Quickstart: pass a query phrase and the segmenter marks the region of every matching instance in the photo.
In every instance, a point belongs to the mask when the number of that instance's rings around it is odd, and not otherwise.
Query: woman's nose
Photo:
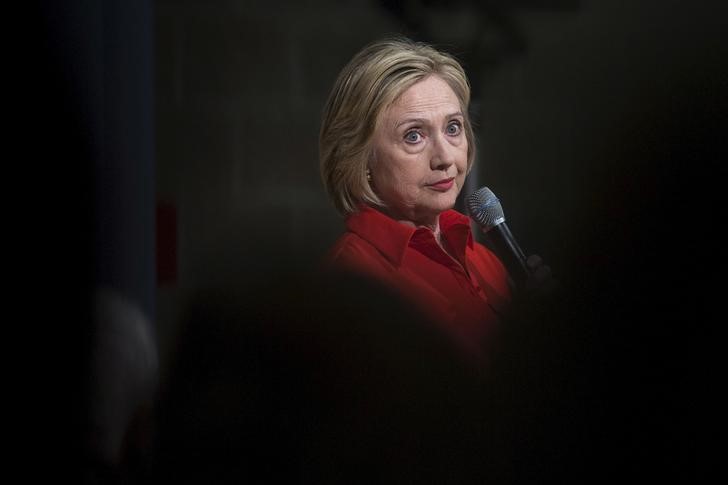
[[[431,159],[431,168],[434,170],[444,170],[446,169],[455,162],[455,149],[445,138],[445,134],[440,134],[437,136],[433,137]]]

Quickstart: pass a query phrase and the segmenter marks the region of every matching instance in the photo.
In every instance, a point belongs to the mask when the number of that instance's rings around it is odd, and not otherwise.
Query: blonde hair
[[[431,75],[435,75],[446,81],[457,97],[465,120],[464,125],[468,146],[467,169],[471,169],[475,154],[475,139],[468,113],[470,98],[470,85],[464,70],[458,61],[451,55],[437,50],[428,44],[416,42],[403,37],[394,37],[371,43],[358,52],[341,71],[325,104],[319,139],[320,170],[323,183],[331,199],[339,212],[345,215],[355,212],[360,204],[384,207],[383,203],[373,190],[367,179],[367,166],[373,155],[371,141],[380,113],[412,85]]]

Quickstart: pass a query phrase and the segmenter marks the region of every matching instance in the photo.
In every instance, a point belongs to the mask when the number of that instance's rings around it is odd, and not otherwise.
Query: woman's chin
[[[446,193],[441,194],[434,198],[431,205],[432,209],[440,213],[454,208],[456,201],[458,192],[453,190],[453,191]]]

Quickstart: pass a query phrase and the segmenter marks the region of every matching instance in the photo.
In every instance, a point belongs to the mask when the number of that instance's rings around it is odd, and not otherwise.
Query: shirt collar
[[[348,216],[346,223],[347,229],[366,240],[376,248],[389,260],[396,265],[400,265],[407,249],[412,243],[412,237],[418,231],[429,231],[428,229],[410,227],[391,218],[379,211],[369,206],[361,206],[359,211]],[[466,247],[473,248],[473,240],[470,228],[470,221],[468,217],[454,210],[448,210],[440,214],[440,230],[451,246],[463,262]]]
[[[471,230],[470,219],[466,216],[454,210],[449,210],[444,212],[440,216],[440,230],[461,261],[465,262],[465,253],[466,247],[472,249],[474,244]]]

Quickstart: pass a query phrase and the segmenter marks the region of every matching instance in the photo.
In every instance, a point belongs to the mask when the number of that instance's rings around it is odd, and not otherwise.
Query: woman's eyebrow
[[[410,123],[416,123],[425,124],[429,123],[429,119],[425,118],[407,118],[396,123],[395,128],[397,128],[405,124]],[[454,117],[463,117],[463,113],[459,111],[445,116],[445,118],[450,119]]]
[[[397,128],[405,124],[412,123],[426,124],[429,121],[424,118],[407,118],[396,123],[395,128]]]

